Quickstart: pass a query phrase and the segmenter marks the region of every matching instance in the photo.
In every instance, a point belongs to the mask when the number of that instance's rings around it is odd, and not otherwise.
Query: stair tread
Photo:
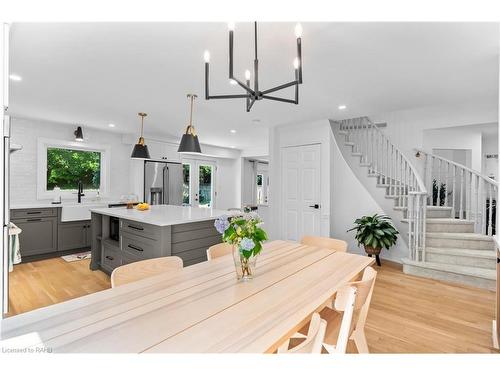
[[[454,255],[466,257],[483,258],[491,258],[493,261],[496,257],[495,250],[477,250],[473,249],[451,248],[446,248],[426,247],[426,253],[432,253],[450,255]]]
[[[457,265],[439,263],[429,262],[420,262],[411,260],[407,258],[402,259],[403,263],[409,264],[415,266],[441,271],[481,278],[486,279],[492,280],[496,280],[496,270],[492,269],[474,267]]]
[[[353,142],[344,142],[344,145],[350,146],[354,146],[356,144]]]
[[[427,206],[427,210],[451,210],[452,208],[453,207],[447,206]]]
[[[463,225],[470,224],[474,224],[475,222],[471,220],[462,219],[446,218],[427,218],[426,221],[427,223],[436,224],[459,224]]]
[[[449,232],[427,232],[427,234],[426,234],[428,238],[438,238],[459,239],[474,240],[489,241],[493,241],[492,237],[487,235],[475,233],[471,233]]]
[[[364,154],[357,152],[352,152],[351,155],[354,156],[361,156]]]

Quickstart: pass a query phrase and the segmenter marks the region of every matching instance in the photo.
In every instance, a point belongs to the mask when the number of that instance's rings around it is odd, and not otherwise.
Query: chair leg
[[[360,330],[360,331],[355,330],[351,336],[351,338],[354,342],[358,351],[358,353],[363,354],[367,354],[370,352],[369,351],[366,338],[364,332]]]

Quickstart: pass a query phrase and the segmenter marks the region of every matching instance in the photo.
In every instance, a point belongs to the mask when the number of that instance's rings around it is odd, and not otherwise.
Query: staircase
[[[487,208],[486,202],[495,202],[498,189],[496,182],[452,161],[418,150],[424,158],[425,167],[424,178],[404,155],[375,124],[366,117],[339,121],[331,121],[332,130],[344,158],[360,181],[364,185],[386,214],[393,218],[394,223],[408,247],[408,256],[402,258],[404,273],[495,290],[496,270],[495,245],[492,236],[492,210]]]

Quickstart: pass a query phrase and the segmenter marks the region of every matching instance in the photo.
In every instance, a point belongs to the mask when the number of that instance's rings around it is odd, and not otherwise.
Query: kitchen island
[[[221,235],[214,229],[214,220],[219,216],[227,214],[227,211],[205,208],[168,205],[152,205],[149,210],[143,211],[123,207],[115,208],[97,208],[91,209],[91,221],[92,235],[91,248],[92,254],[90,266],[92,270],[100,269],[110,274],[118,266],[146,259],[168,256],[179,256],[186,266],[207,260],[206,251],[208,247],[221,242]]]

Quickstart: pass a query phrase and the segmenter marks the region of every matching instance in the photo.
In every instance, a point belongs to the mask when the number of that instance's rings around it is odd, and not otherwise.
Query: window
[[[57,148],[47,147],[47,166],[46,191],[52,190],[57,186],[62,190],[76,190],[81,180],[84,189],[95,190],[100,190],[101,164],[101,153],[97,151],[89,151],[61,148]]]
[[[111,147],[108,145],[39,138],[37,144],[37,199],[54,199],[54,189],[57,185],[61,190],[61,198],[74,200],[79,181],[82,182],[86,198],[96,197],[98,191],[101,197],[109,196],[110,176],[110,165]]]
[[[256,196],[257,204],[259,204],[263,205],[268,203],[268,186],[269,182],[268,179],[267,172],[258,172],[256,176]]]

